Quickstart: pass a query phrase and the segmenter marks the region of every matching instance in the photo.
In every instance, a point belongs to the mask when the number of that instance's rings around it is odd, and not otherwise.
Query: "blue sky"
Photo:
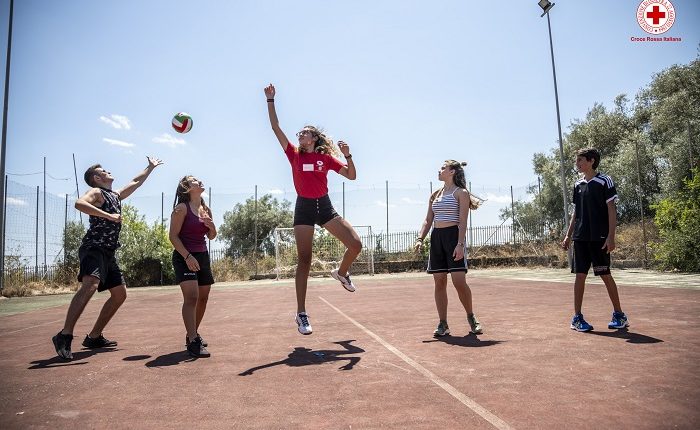
[[[377,230],[386,230],[385,180],[390,182],[390,230],[418,229],[426,210],[430,180],[437,187],[437,170],[446,158],[469,161],[468,176],[475,192],[490,199],[474,216],[475,225],[495,225],[499,208],[508,203],[512,184],[517,198],[524,197],[525,186],[536,182],[531,163],[532,155],[556,147],[557,132],[546,18],[541,18],[537,1],[470,2],[385,0],[381,1],[164,1],[22,0],[15,3],[6,169],[12,174],[42,171],[42,157],[47,156],[47,171],[55,178],[72,178],[75,152],[79,178],[88,165],[99,162],[114,173],[118,187],[145,167],[147,153],[165,161],[131,200],[150,221],[160,217],[160,194],[165,191],[167,208],[178,179],[187,173],[200,177],[211,188],[216,221],[236,202],[252,194],[257,183],[260,194],[271,191],[292,201],[294,197],[289,165],[268,125],[263,87],[271,81],[278,88],[277,107],[283,130],[291,137],[306,123],[321,125],[335,138],[349,142],[358,170],[358,180],[346,183],[347,218],[354,224],[371,224]],[[635,20],[638,1],[559,1],[551,13],[563,129],[597,102],[610,106],[616,94],[633,94],[650,82],[654,73],[674,64],[687,63],[696,57],[700,40],[700,3],[692,0],[674,0],[677,21],[666,36],[682,37],[682,43],[631,42],[629,38],[646,36]],[[178,135],[170,126],[171,116],[178,111],[190,112],[195,124],[190,134]],[[48,180],[47,191],[54,194],[75,193],[74,181]],[[41,175],[11,176],[10,180],[31,186],[42,185]],[[0,2],[1,41],[4,45],[9,1]],[[337,207],[340,203],[341,177],[334,175],[329,182]]]

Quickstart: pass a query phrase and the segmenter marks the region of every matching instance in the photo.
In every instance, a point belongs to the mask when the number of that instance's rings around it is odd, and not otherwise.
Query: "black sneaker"
[[[197,336],[194,340],[187,345],[187,350],[189,354],[193,357],[198,358],[203,358],[210,357],[210,354],[207,349],[203,346],[201,337]]]
[[[207,347],[208,345],[207,341],[203,339],[199,333],[197,333],[197,336],[200,337],[202,344],[202,346]],[[189,338],[186,334],[186,339],[185,346],[189,345],[190,341],[189,342]]]
[[[87,335],[82,343],[83,346],[89,349],[93,349],[109,347],[113,347],[117,346],[117,341],[111,341],[107,339],[101,334],[96,338],[92,338]]]
[[[67,360],[71,360],[73,358],[71,350],[71,343],[73,339],[73,335],[69,335],[63,334],[60,332],[51,338],[55,347],[56,352],[59,357]]]

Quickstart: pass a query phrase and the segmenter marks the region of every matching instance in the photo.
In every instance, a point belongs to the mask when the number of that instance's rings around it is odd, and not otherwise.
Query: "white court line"
[[[318,297],[333,309],[367,334],[383,346],[444,390],[498,429],[505,430],[514,430],[511,426],[467,396],[433,373],[384,340],[379,336],[369,330],[334,306],[322,297]]]
[[[52,321],[27,327],[20,329],[12,331],[5,332],[4,334],[12,334],[38,327],[40,327],[46,325],[53,324],[66,321],[64,317],[63,319],[57,320]]]

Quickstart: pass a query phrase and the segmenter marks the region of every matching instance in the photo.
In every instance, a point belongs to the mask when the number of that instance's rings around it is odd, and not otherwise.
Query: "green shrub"
[[[658,227],[661,240],[659,244],[654,245],[655,251],[655,258],[662,268],[693,272],[700,272],[700,169],[695,168],[691,179],[685,179],[683,188],[673,196],[662,200],[654,207],[656,211],[655,222]]]

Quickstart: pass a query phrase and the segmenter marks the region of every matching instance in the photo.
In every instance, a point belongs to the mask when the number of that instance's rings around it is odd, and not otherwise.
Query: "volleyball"
[[[177,132],[182,133],[186,133],[190,131],[192,127],[193,123],[192,119],[189,114],[184,112],[180,112],[175,115],[172,120],[172,126]]]

